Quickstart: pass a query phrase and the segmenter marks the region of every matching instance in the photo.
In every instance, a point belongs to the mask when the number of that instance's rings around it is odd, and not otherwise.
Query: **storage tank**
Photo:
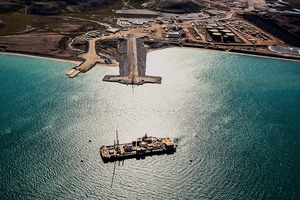
[[[220,30],[214,29],[210,29],[211,32],[218,33],[219,31]]]
[[[231,33],[225,33],[227,34],[225,35],[229,37],[227,38],[231,40],[234,39],[235,34]]]
[[[229,30],[227,29],[225,29],[220,31],[224,34],[229,33],[233,33]]]
[[[220,32],[216,29],[211,29],[207,31],[210,33],[208,34],[218,33]]]
[[[222,34],[220,33],[213,33],[212,36],[213,39],[216,40],[221,40]]]

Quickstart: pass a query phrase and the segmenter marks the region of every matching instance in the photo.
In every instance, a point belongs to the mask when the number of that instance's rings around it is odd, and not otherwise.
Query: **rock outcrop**
[[[189,13],[200,12],[201,10],[201,9],[205,8],[205,7],[195,3],[193,1],[187,0],[164,0],[166,1],[161,1],[154,4],[151,7],[156,10],[159,10],[167,12],[182,13]]]
[[[0,28],[3,28],[6,24],[1,20],[0,21]]]
[[[39,15],[53,15],[62,14],[63,12],[61,8],[60,9],[58,5],[47,3],[34,3],[26,9],[26,13],[28,14]]]
[[[16,11],[22,7],[23,6],[16,3],[7,1],[3,1],[5,2],[0,2],[0,13],[4,13]]]
[[[37,1],[29,0],[0,0],[0,13],[12,12],[19,11],[24,12],[24,9],[27,14],[42,15],[54,15],[61,14],[65,12],[82,12],[82,11],[105,8],[119,1],[117,0],[41,0]]]

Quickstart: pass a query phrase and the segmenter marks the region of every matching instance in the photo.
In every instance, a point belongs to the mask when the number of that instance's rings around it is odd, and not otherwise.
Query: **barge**
[[[114,141],[114,145],[105,146],[105,145],[101,146],[100,149],[100,153],[101,157],[104,162],[112,162],[118,160],[122,160],[132,158],[143,158],[146,156],[162,154],[171,154],[175,152],[177,146],[171,138],[160,138],[151,136],[147,136],[147,134],[146,134],[142,137],[130,143],[119,144],[118,135],[118,133],[116,133],[117,137],[117,141]]]

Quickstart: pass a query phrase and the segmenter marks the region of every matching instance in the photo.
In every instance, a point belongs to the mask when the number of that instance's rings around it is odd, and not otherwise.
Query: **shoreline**
[[[209,48],[196,47],[190,46],[171,46],[167,47],[157,48],[152,48],[147,50],[147,54],[153,51],[162,50],[170,48],[187,49],[199,50],[203,51],[204,50],[208,51],[223,52],[223,53],[239,55],[250,56],[273,59],[289,61],[300,62],[300,56],[299,58],[295,57],[291,58],[287,58],[287,56],[281,54],[275,55],[277,54],[270,54],[262,52],[255,53],[248,51],[250,52],[229,51],[225,51],[221,49],[221,50]],[[28,53],[14,52],[2,51],[4,52],[0,52],[0,54],[13,55],[27,57],[38,58],[51,60],[65,62],[74,63],[72,64],[80,65],[83,61],[77,60],[79,61],[65,59],[48,55],[35,55]]]
[[[281,60],[289,61],[300,62],[300,56],[299,58],[295,57],[291,58],[286,58],[288,57],[280,54],[279,55],[273,54],[269,54],[261,52],[257,53],[249,52],[251,51],[247,52],[229,51],[221,50],[209,48],[196,47],[188,46],[168,46],[170,47],[165,47],[148,49],[147,53],[154,52],[152,51],[162,50],[170,48],[185,49],[191,49],[195,50],[220,52],[222,53],[239,55],[250,56],[263,58],[267,58]]]
[[[267,54],[260,52],[259,54],[255,54],[251,52],[248,53],[244,52],[230,51],[226,51],[214,49],[197,48],[193,47],[171,47],[174,48],[180,48],[193,49],[198,50],[196,49],[202,50],[206,50],[210,51],[226,53],[227,54],[231,54],[247,56],[257,57],[264,58],[274,59],[281,60],[289,61],[300,62],[300,56],[297,60],[297,58],[285,58],[285,56],[271,54]],[[266,55],[263,55],[264,54]]]
[[[50,55],[48,56],[35,55],[28,53],[29,54],[25,53],[20,53],[12,52],[2,51],[4,52],[0,52],[0,54],[7,55],[12,55],[25,57],[36,58],[51,60],[55,61],[66,62],[72,63],[78,65],[83,62],[81,61],[69,60],[67,59],[51,57]]]

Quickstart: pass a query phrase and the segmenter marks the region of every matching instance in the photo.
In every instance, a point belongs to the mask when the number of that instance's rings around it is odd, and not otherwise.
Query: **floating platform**
[[[139,138],[135,141],[133,141],[130,143],[119,144],[118,140],[116,141],[118,142],[113,145],[107,146],[102,146],[100,149],[100,153],[101,157],[104,162],[112,162],[118,160],[122,160],[132,158],[142,158],[146,156],[156,155],[161,154],[171,154],[175,152],[176,152],[176,148],[177,146],[171,138],[160,138],[149,136],[148,137],[147,134],[141,138]]]

